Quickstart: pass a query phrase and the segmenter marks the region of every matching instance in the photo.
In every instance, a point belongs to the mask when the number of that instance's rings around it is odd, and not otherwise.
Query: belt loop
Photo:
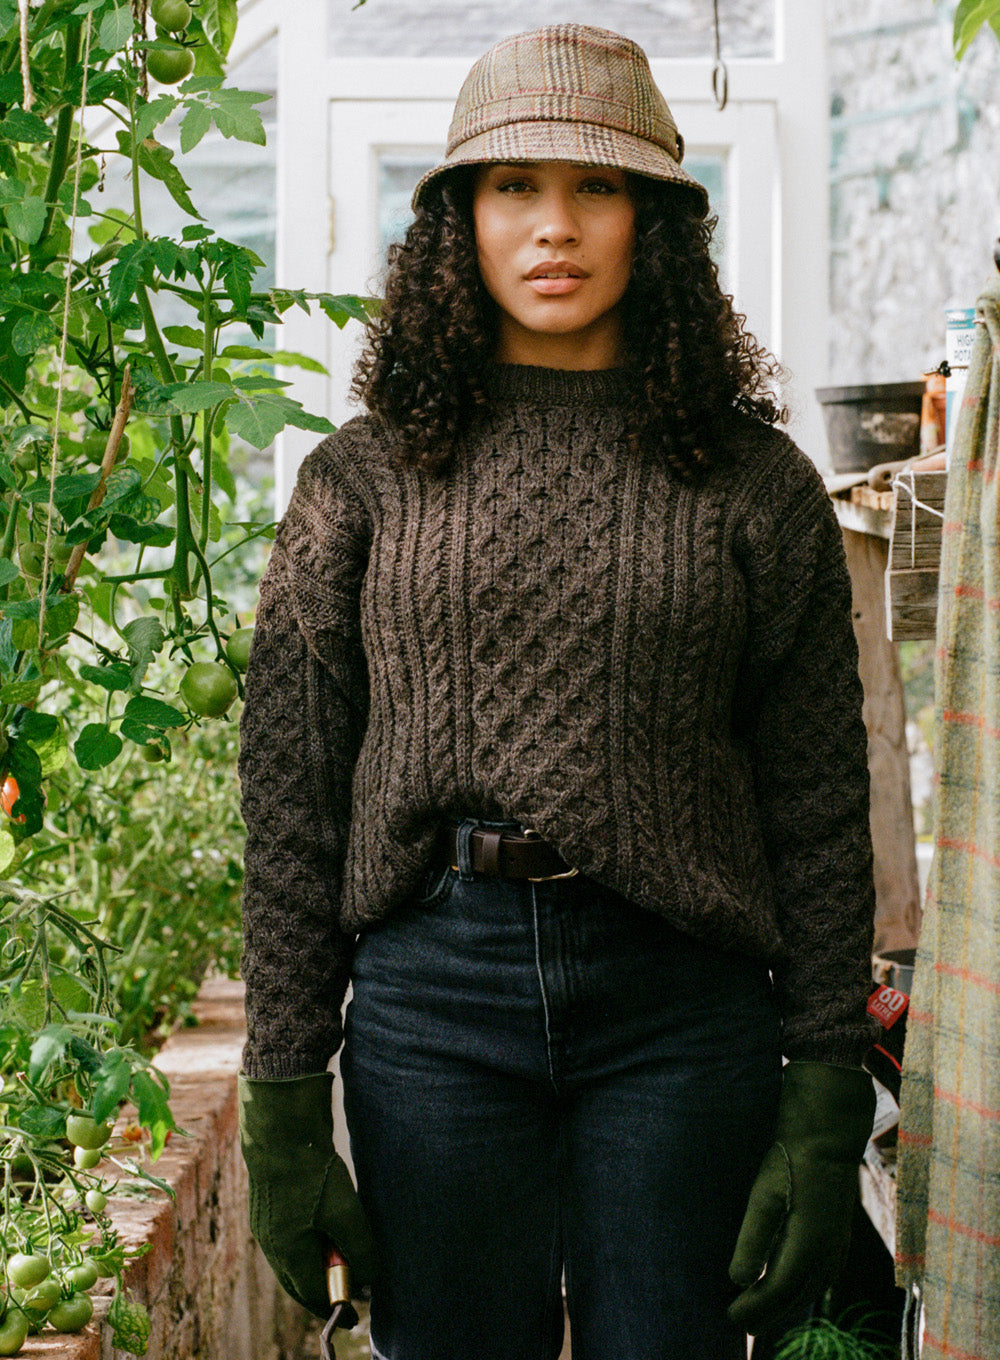
[[[460,878],[464,881],[471,881],[474,877],[470,845],[472,831],[478,826],[478,820],[473,818],[464,818],[459,825],[456,835],[457,865]]]

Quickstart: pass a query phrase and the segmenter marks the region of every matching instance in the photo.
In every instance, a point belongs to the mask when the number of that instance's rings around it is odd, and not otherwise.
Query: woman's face
[[[479,266],[485,287],[499,308],[499,361],[571,369],[609,368],[621,362],[621,300],[629,281],[633,259],[635,209],[625,173],[615,168],[577,165],[566,162],[494,163],[478,169],[474,185],[473,212]]]

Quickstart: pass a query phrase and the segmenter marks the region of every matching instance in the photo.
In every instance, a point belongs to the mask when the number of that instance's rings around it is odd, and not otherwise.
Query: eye
[[[611,178],[599,177],[593,177],[583,182],[580,187],[581,192],[598,195],[613,195],[623,192],[623,186]]]
[[[528,192],[532,187],[528,181],[522,178],[512,178],[502,180],[496,184],[497,191],[501,193],[516,194]]]

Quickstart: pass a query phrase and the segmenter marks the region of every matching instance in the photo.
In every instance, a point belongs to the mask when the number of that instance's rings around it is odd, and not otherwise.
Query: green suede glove
[[[842,1265],[849,1244],[852,1215],[858,1191],[858,1168],[873,1126],[875,1095],[872,1080],[867,1071],[822,1063],[792,1061],[785,1067],[774,1143],[765,1156],[752,1191],[729,1272],[732,1279],[743,1291],[729,1308],[730,1319],[754,1335],[779,1323],[792,1309],[819,1296],[832,1281]]]
[[[250,1228],[283,1288],[314,1315],[326,1318],[330,1312],[324,1265],[324,1250],[332,1241],[347,1260],[354,1292],[371,1282],[375,1247],[348,1169],[333,1147],[332,1074],[323,1073],[285,1080],[261,1080],[238,1076],[240,1142],[249,1177]]]

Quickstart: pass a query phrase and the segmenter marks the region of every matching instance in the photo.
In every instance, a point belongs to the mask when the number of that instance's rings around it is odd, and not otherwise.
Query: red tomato
[[[0,806],[5,814],[17,824],[24,824],[27,819],[23,813],[16,817],[12,817],[12,810],[17,802],[20,795],[19,787],[15,777],[9,774],[6,778],[0,791]]]

